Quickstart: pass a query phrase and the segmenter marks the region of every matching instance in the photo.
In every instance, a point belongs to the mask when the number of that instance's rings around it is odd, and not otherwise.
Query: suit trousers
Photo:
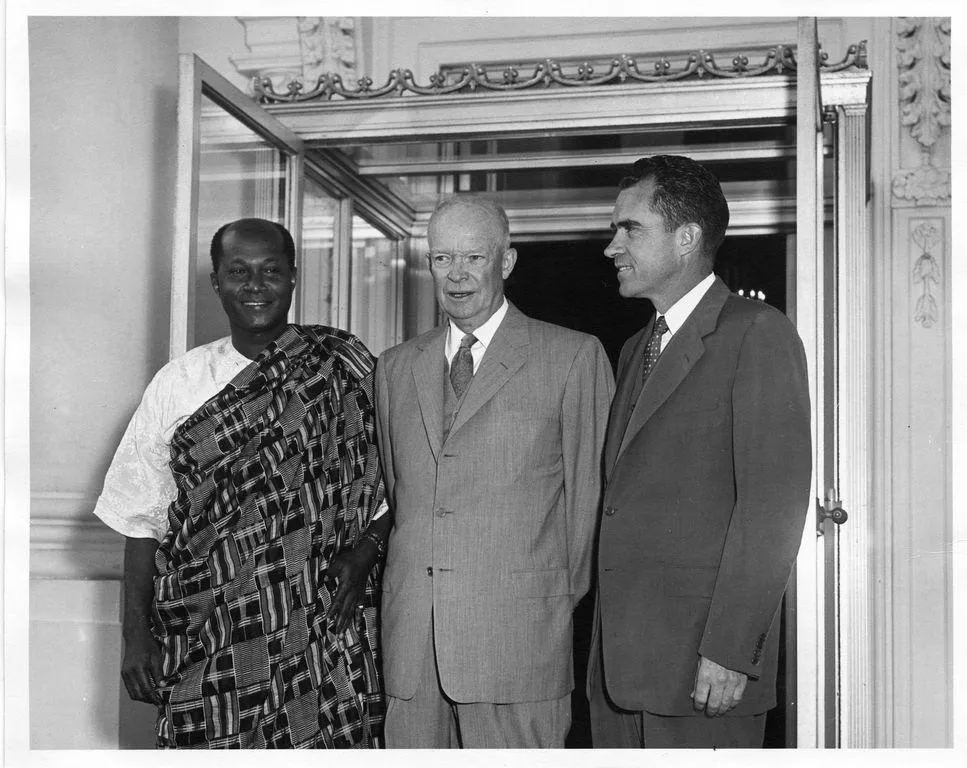
[[[684,748],[761,748],[763,744],[766,715],[709,717],[698,713],[694,716],[668,716],[642,711],[631,711],[618,708],[608,697],[605,690],[601,647],[592,647],[592,662],[589,666],[589,702],[593,748],[657,748],[661,749]]]
[[[570,694],[550,701],[508,703],[475,702],[458,704],[445,695],[440,681],[434,645],[431,619],[420,676],[414,696],[409,700],[388,696],[385,723],[386,748],[562,748],[571,723]]]

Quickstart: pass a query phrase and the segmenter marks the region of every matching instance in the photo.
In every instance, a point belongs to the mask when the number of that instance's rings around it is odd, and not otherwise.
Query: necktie
[[[662,336],[669,330],[664,316],[658,316],[646,348],[642,368],[642,383],[646,380],[657,361],[661,350],[661,342]]]
[[[461,341],[459,348],[451,362],[450,369],[450,382],[458,398],[462,397],[473,377],[473,360],[470,347],[478,341],[472,334],[466,334]]]

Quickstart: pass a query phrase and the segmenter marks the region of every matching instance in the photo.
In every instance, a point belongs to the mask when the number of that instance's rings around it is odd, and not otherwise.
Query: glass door
[[[180,65],[175,251],[173,256],[169,355],[174,357],[195,346],[220,338],[229,332],[227,321],[209,282],[211,267],[208,253],[212,236],[221,225],[242,217],[264,218],[286,225],[295,240],[297,254],[301,253],[304,144],[301,139],[195,55],[182,55]],[[299,302],[295,302],[289,318],[295,321]]]

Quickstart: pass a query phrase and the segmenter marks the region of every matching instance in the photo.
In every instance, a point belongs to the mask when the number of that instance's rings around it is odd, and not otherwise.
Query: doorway
[[[532,240],[514,244],[519,258],[504,288],[508,299],[529,316],[594,335],[600,340],[615,371],[623,342],[650,321],[655,309],[647,299],[625,299],[618,294],[618,283],[612,261],[602,254],[610,239],[600,238]],[[715,270],[732,291],[767,303],[785,313],[787,284],[786,235],[728,236],[717,254]],[[765,744],[766,748],[795,747],[794,672],[789,650],[796,634],[791,618],[794,590],[789,589],[779,613],[780,646],[777,679],[777,705],[767,716]],[[565,744],[569,748],[591,748],[589,712],[585,691],[587,660],[589,655],[593,609],[593,589],[579,604],[574,615],[574,666],[575,688],[572,694],[572,726]]]

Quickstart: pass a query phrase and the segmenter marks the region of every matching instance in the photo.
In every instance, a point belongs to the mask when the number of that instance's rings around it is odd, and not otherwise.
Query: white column
[[[824,88],[824,105],[835,107],[837,122],[836,174],[837,330],[837,479],[838,495],[850,519],[836,529],[838,553],[838,661],[840,705],[840,746],[845,747],[874,747],[873,712],[873,693],[876,682],[871,624],[873,587],[872,556],[873,529],[871,436],[872,432],[872,274],[868,196],[867,122],[869,72],[862,72]]]

